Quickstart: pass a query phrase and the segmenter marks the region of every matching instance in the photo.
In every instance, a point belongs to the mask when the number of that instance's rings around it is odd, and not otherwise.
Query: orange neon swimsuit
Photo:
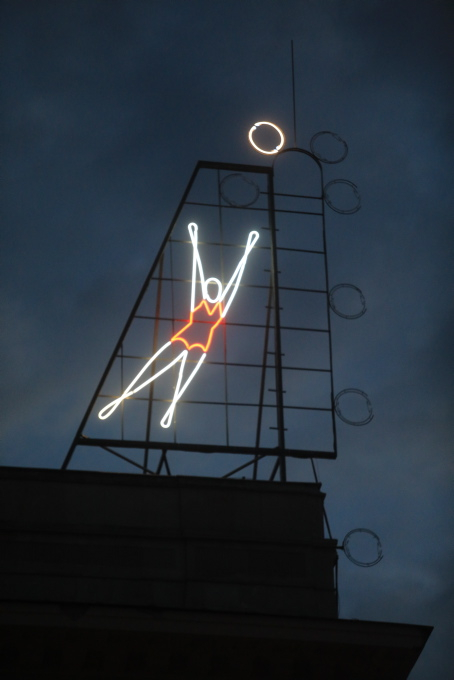
[[[187,324],[171,338],[171,342],[181,341],[188,350],[197,347],[201,348],[204,352],[207,352],[211,344],[214,332],[222,321],[222,302],[217,302],[210,310],[210,305],[206,300],[202,300],[196,308],[190,312],[190,318]],[[218,312],[218,318],[213,319],[216,312]],[[187,338],[183,337],[184,334],[190,336]]]

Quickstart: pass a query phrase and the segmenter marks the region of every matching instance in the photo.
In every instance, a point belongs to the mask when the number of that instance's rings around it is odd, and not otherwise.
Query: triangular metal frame
[[[320,171],[320,196],[301,196],[318,201],[321,208],[317,212],[276,210],[275,201],[273,166],[252,165],[199,161],[196,166],[154,261],[87,409],[61,468],[67,469],[78,446],[98,447],[126,461],[143,473],[160,474],[165,470],[167,474],[171,473],[166,453],[173,451],[231,454],[247,454],[251,459],[223,476],[229,477],[250,466],[254,478],[257,478],[259,461],[270,456],[276,459],[271,476],[272,480],[279,471],[279,480],[286,481],[286,458],[321,458],[332,459],[336,457],[336,435],[334,415],[331,334],[329,318],[328,281],[323,190],[323,172],[319,160],[309,152],[299,149],[287,149],[278,155],[291,151],[297,151],[307,155],[316,163]],[[220,184],[220,171],[242,175],[250,173],[263,177],[266,183],[267,204],[265,209],[250,207],[249,210],[266,210],[268,214],[268,228],[269,232],[270,268],[266,321],[263,327],[264,337],[260,394],[257,402],[258,412],[255,446],[215,445],[201,443],[157,441],[148,434],[146,440],[87,437],[84,431],[108,375],[116,359],[121,355],[123,342],[128,332],[152,280],[162,281],[162,267],[164,250],[171,239],[174,228],[185,205],[199,205],[187,200],[198,174],[202,170],[217,171],[218,188]],[[278,248],[276,234],[276,215],[280,212],[296,212],[320,216],[323,233],[323,250],[317,251],[324,259],[326,286],[324,290],[301,289],[302,291],[323,294],[326,300],[328,326],[324,331],[329,336],[329,367],[324,369],[308,368],[303,370],[315,371],[322,370],[330,375],[330,405],[325,408],[300,407],[307,410],[330,411],[332,421],[333,445],[331,450],[312,450],[286,447],[285,434],[285,414],[281,336],[279,272],[278,265]],[[261,444],[261,424],[264,406],[265,374],[270,367],[269,360],[270,354],[273,358],[275,403],[277,446],[270,447]],[[144,455],[141,464],[129,458],[115,449],[143,449]],[[149,467],[149,450],[160,450],[161,454],[155,469]],[[220,195],[218,208],[246,208],[241,206],[222,204]],[[153,400],[153,387],[149,394],[149,419]],[[160,315],[159,304],[160,296],[159,292],[156,310],[156,320]],[[319,331],[321,329],[302,329],[297,330]],[[151,429],[148,422],[147,433]]]

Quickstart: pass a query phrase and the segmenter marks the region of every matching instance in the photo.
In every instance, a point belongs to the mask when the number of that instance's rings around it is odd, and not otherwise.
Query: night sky
[[[349,530],[365,526],[380,535],[385,559],[369,570],[355,566],[340,554],[340,617],[436,626],[410,679],[453,678],[453,515],[452,392],[453,360],[452,112],[453,7],[448,1],[355,0],[191,2],[186,1],[1,1],[2,163],[2,429],[1,465],[59,468],[198,159],[253,164],[271,163],[248,145],[247,132],[255,121],[272,120],[282,127],[291,142],[293,127],[290,40],[295,45],[297,145],[306,149],[313,134],[330,129],[348,142],[349,153],[344,163],[325,167],[325,179],[346,178],[357,185],[362,197],[362,209],[350,217],[327,211],[327,233],[331,281],[359,285],[367,300],[367,314],[354,321],[332,318],[336,391],[351,386],[368,392],[375,418],[366,427],[351,427],[338,421],[339,459],[317,462],[332,532],[340,542]],[[312,481],[306,462],[295,480]]]

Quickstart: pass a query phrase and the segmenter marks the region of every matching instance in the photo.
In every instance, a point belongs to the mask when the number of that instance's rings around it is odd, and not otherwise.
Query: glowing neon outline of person
[[[98,417],[103,420],[109,417],[124,400],[130,397],[151,383],[177,363],[181,362],[173,398],[169,407],[160,422],[162,428],[168,428],[172,421],[177,402],[195,376],[207,355],[215,330],[225,317],[237,292],[246,265],[247,259],[259,236],[258,231],[251,231],[246,242],[245,251],[228,283],[223,287],[219,279],[212,277],[205,279],[203,268],[198,248],[198,226],[193,222],[187,225],[193,248],[193,253],[190,318],[186,325],[181,329],[150,358],[141,370],[120,396],[108,404],[99,411]],[[218,311],[218,318],[211,324],[208,333],[208,340],[204,343],[190,343],[182,336],[194,323],[193,319],[194,315],[198,310],[203,310],[211,319]],[[135,386],[144,373],[150,366],[172,343],[178,341],[184,343],[185,349],[173,359],[162,369],[136,387]],[[204,351],[189,375],[183,383],[183,376],[189,352],[196,346]],[[203,301],[195,305],[197,281],[196,277],[198,269]],[[217,294],[213,297],[208,294],[208,285],[217,285]],[[229,297],[224,306],[223,303],[230,291]],[[210,304],[214,306],[210,309]]]

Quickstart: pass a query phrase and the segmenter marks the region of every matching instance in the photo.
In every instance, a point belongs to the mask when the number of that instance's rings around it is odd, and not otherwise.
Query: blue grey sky
[[[354,322],[332,317],[336,388],[357,387],[369,393],[375,417],[366,428],[338,423],[339,459],[317,462],[333,534],[339,540],[354,527],[368,527],[381,537],[385,557],[374,569],[360,569],[340,555],[341,617],[435,625],[434,631],[410,680],[452,678],[453,574],[453,402],[452,69],[453,8],[450,2],[366,0],[186,2],[81,0],[74,2],[7,0],[0,2],[2,99],[2,345],[2,465],[59,467],[198,159],[255,164],[265,162],[247,143],[247,129],[257,120],[275,120],[292,136],[291,39],[295,44],[297,144],[306,149],[315,132],[332,129],[347,141],[350,153],[342,165],[326,168],[326,179],[345,178],[357,184],[362,196],[362,210],[348,217],[329,212],[327,224],[331,281],[357,284],[367,297],[367,314]],[[296,478],[311,479],[305,462],[292,470]]]

